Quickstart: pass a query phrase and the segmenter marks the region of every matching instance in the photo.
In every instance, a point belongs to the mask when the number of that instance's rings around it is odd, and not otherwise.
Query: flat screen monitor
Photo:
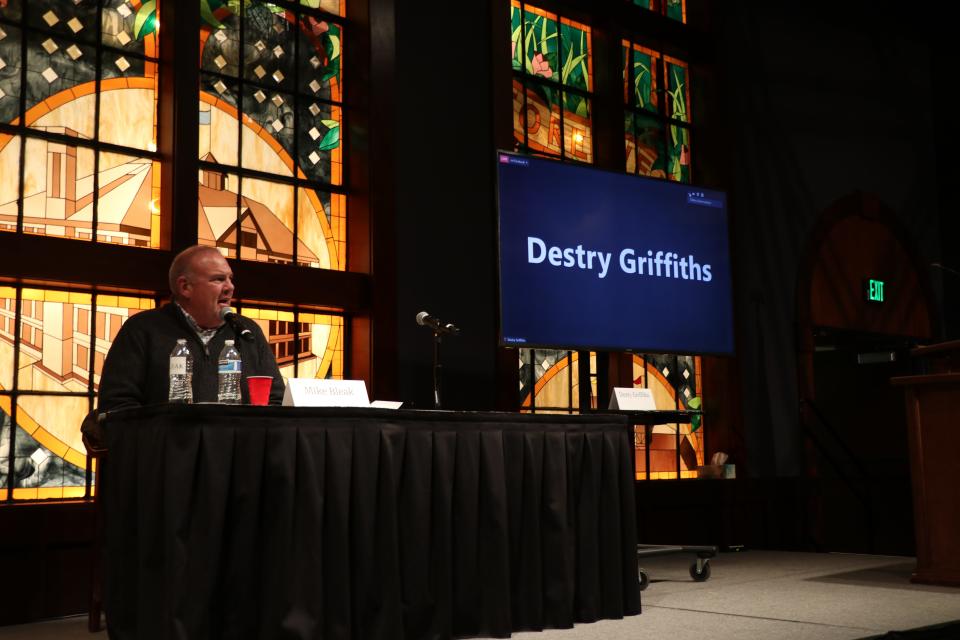
[[[717,190],[625,174],[507,152],[497,152],[499,240],[500,342],[506,346],[668,353],[730,354],[734,352],[730,255],[725,194]]]

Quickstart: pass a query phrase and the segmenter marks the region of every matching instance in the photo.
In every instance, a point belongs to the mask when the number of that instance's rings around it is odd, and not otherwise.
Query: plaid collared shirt
[[[194,330],[200,340],[206,346],[219,329],[222,324],[215,328],[209,329],[202,329],[195,320],[182,306],[175,302],[175,303],[186,319],[191,328]]]

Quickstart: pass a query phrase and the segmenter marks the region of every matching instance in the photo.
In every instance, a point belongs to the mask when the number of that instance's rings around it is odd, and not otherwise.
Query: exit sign
[[[867,279],[865,282],[865,292],[867,301],[872,302],[881,303],[885,301],[885,293],[886,285],[885,281],[876,279]]]

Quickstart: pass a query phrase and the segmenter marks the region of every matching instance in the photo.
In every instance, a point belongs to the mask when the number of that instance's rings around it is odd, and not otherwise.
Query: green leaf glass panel
[[[554,14],[549,14],[534,7],[527,6],[524,15],[524,25],[525,69],[528,74],[559,81],[558,50],[558,34],[556,18]]]
[[[653,9],[653,0],[633,0],[633,4],[649,10]]]
[[[655,65],[656,59],[648,53],[634,48],[632,54],[632,80],[633,84],[632,99],[633,106],[653,112],[657,112],[657,102],[655,72]]]
[[[668,81],[668,115],[672,118],[690,123],[688,98],[689,92],[687,66],[675,63],[668,60],[666,64],[666,70]]]
[[[667,165],[664,144],[664,131],[663,126],[659,120],[651,116],[636,114],[634,118],[634,127],[636,146],[636,163],[635,170],[637,174],[660,178],[667,178],[666,171]]]
[[[514,71],[521,71],[523,68],[523,49],[522,45],[523,27],[521,20],[521,9],[518,2],[511,2],[511,51],[512,67]]]
[[[299,34],[299,61],[297,66],[298,76],[297,85],[299,92],[313,99],[340,101],[340,86],[342,50],[342,27],[336,23],[318,20],[311,16],[303,16]]]
[[[691,166],[689,129],[671,124],[669,128],[668,151],[668,176],[670,180],[689,184],[691,178],[690,170]]]
[[[341,184],[340,171],[334,172],[332,167],[334,151],[339,149],[341,131],[340,108],[321,101],[309,101],[301,100],[298,135],[299,167],[309,179],[327,183]]]
[[[591,91],[592,67],[590,36],[589,28],[563,19],[560,26],[561,58],[561,81],[564,85],[581,89],[587,91]]]
[[[665,0],[666,4],[666,16],[671,19],[681,22],[685,22],[684,9],[684,0]]]
[[[101,30],[101,42],[108,47],[154,58],[158,56],[157,39],[158,33],[157,26],[158,14],[156,0],[145,2],[137,9],[132,9],[126,0],[106,0],[102,9]]]

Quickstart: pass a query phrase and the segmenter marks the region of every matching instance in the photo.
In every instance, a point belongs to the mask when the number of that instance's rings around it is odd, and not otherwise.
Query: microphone
[[[229,307],[224,307],[219,310],[219,315],[220,319],[228,324],[239,338],[248,341],[254,341],[254,334],[247,328],[243,326],[233,308]]]
[[[439,318],[431,315],[426,311],[421,311],[416,316],[416,321],[418,325],[428,327],[434,330],[435,333],[444,333],[458,336],[460,329],[451,323],[443,324]]]

